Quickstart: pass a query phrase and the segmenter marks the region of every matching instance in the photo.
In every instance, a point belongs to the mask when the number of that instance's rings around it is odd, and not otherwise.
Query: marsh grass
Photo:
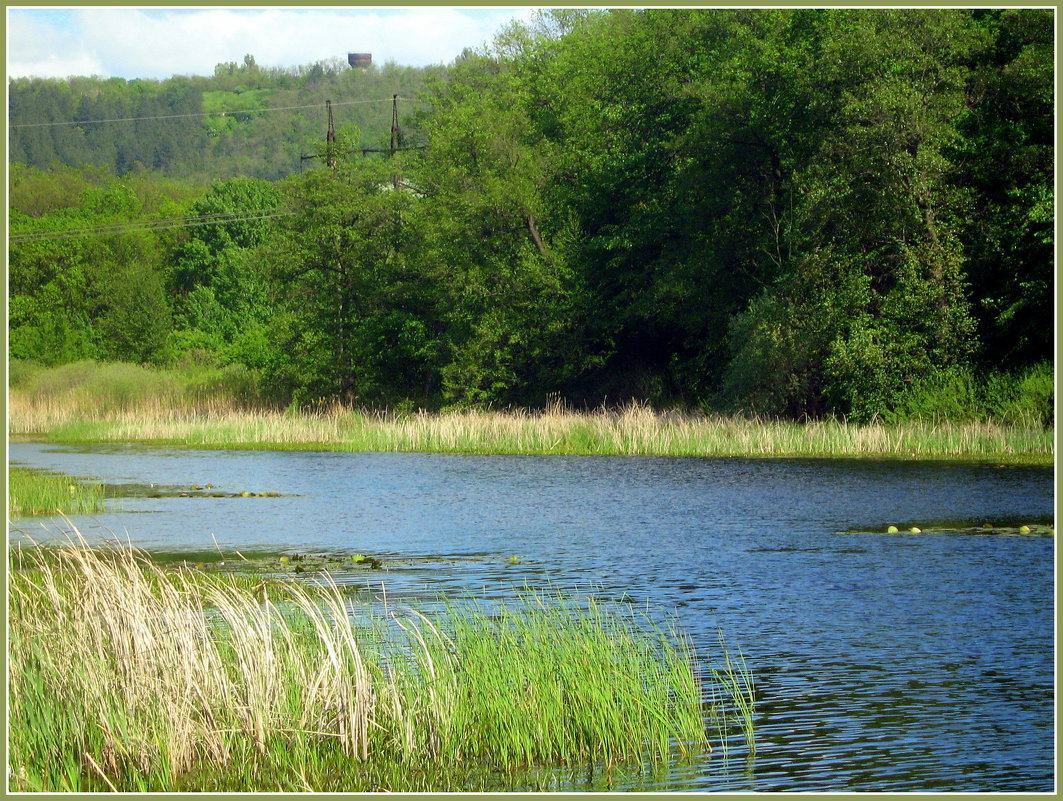
[[[334,582],[255,584],[174,568],[164,570],[131,548],[91,549],[82,543],[56,549],[27,548],[13,551],[9,597],[9,749],[12,789],[41,791],[304,790],[440,790],[503,786],[525,768],[590,764],[632,766],[635,770],[707,748],[699,668],[689,642],[674,630],[662,630],[639,614],[557,594],[530,592],[499,606],[448,602],[430,616],[415,609],[376,606],[353,609]]]
[[[662,411],[635,402],[622,408],[578,412],[557,403],[547,409],[495,411],[459,410],[416,414],[361,411],[337,406],[307,413],[273,409],[260,400],[249,377],[236,371],[160,371],[129,365],[85,362],[48,369],[25,364],[13,365],[9,399],[9,434],[71,442],[136,441],[192,447],[512,454],[815,457],[870,457],[1051,462],[1054,453],[1053,430],[1031,415],[1003,415],[1007,423],[984,419],[950,423],[933,419],[896,420],[857,424],[837,419],[794,421]]]
[[[29,516],[49,516],[59,514],[81,514],[101,512],[104,508],[104,489],[102,483],[84,482],[63,474],[13,467],[8,470],[8,514],[11,519]]]
[[[427,452],[480,454],[798,457],[868,457],[1051,462],[1054,448],[1052,430],[1038,425],[1018,426],[988,422],[942,423],[919,421],[859,425],[835,419],[803,422],[658,412],[637,404],[622,409],[579,412],[556,409],[541,411],[455,411],[401,416],[337,408],[316,415],[215,409],[192,411],[150,405],[114,413],[36,405],[14,395],[11,400],[10,433],[70,442],[138,441],[200,448],[301,449],[365,452]]]
[[[164,415],[168,413],[200,414],[260,408],[266,405],[257,390],[256,381],[246,369],[235,366],[224,368],[200,366],[166,370],[126,363],[103,363],[87,360],[48,368],[28,361],[11,361],[9,378],[9,397],[47,417],[60,420],[83,419],[133,412],[150,415]]]

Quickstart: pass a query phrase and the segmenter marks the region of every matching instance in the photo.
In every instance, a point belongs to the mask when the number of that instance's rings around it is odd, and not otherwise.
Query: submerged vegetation
[[[431,614],[403,606],[356,604],[325,578],[322,583],[272,582],[162,567],[133,549],[73,547],[17,550],[11,557],[9,697],[10,715],[9,756],[13,789],[45,791],[316,790],[444,790],[520,785],[523,768],[623,765],[637,770],[709,748],[705,719],[737,722],[751,739],[752,680],[724,653],[722,663],[703,672],[686,637],[633,611],[582,598],[532,590],[507,603],[448,602]]]

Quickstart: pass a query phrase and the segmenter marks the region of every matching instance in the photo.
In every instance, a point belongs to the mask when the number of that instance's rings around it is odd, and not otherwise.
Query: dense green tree
[[[166,358],[165,348],[172,325],[169,300],[165,292],[162,274],[148,266],[134,262],[124,264],[121,269],[109,273],[101,283],[101,310],[95,327],[99,335],[98,353],[105,359],[143,363],[159,362]]]
[[[11,240],[9,252],[10,355],[51,364],[90,358],[159,362],[168,358],[164,345],[171,328],[170,298],[165,291],[163,267],[175,241],[171,229],[151,230],[148,220],[155,215],[165,219],[184,207],[189,189],[163,181],[151,182],[142,177],[125,180],[108,179],[95,168],[80,170],[60,169],[48,174],[33,170],[13,170],[12,183]]]
[[[289,207],[296,213],[279,220],[280,230],[267,255],[277,290],[278,313],[271,330],[279,346],[278,357],[266,368],[272,380],[298,403],[306,404],[337,397],[350,404],[381,405],[407,399],[423,402],[438,386],[436,362],[439,347],[434,288],[418,262],[420,226],[415,223],[417,196],[394,181],[393,164],[355,156],[338,158],[337,168],[321,167],[289,181],[285,188]]]
[[[1053,12],[1049,9],[1010,9],[975,12],[975,19],[984,36],[984,46],[974,55],[968,75],[968,104],[959,124],[963,137],[952,154],[951,175],[956,186],[967,194],[969,206],[962,235],[983,352],[980,361],[987,366],[1007,364],[1026,365],[1052,358],[1054,324],[1052,294],[1054,271],[1054,85]]]
[[[9,354],[12,358],[31,359],[50,365],[59,364],[97,356],[90,306],[89,281],[84,268],[85,259],[81,243],[73,240],[42,240],[13,246],[9,258]]]
[[[180,351],[195,350],[216,352],[223,360],[240,362],[249,367],[262,368],[269,356],[262,348],[263,334],[273,311],[266,271],[256,250],[271,236],[275,217],[283,212],[281,190],[267,182],[250,177],[215,182],[207,193],[188,207],[187,238],[172,249],[168,269],[168,285],[173,297],[175,330],[171,341],[174,349]]]
[[[550,205],[545,190],[556,177],[552,146],[529,117],[534,105],[526,76],[512,70],[493,57],[468,54],[445,81],[433,85],[430,95],[435,112],[423,125],[430,147],[413,174],[423,219],[429,222],[425,245],[444,300],[448,360],[442,370],[445,397],[457,403],[540,403],[580,369],[586,357],[580,339],[578,290],[570,261],[572,230],[564,210]]]

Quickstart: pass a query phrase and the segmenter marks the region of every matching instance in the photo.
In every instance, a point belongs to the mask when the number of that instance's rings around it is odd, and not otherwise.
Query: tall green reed
[[[23,468],[13,467],[8,470],[8,511],[11,518],[43,515],[93,513],[102,511],[104,507],[104,488],[100,483],[79,481],[67,475]]]
[[[711,718],[720,730],[722,742],[728,742],[731,723],[738,723],[750,759],[756,755],[756,734],[755,727],[756,705],[756,691],[753,676],[740,649],[733,655],[726,643],[722,631],[718,635],[720,661],[708,668],[714,681],[710,686],[721,689],[722,703],[713,703]]]
[[[60,549],[21,549],[13,552],[10,599],[10,756],[13,786],[23,790],[323,789],[460,789],[472,782],[504,782],[525,767],[588,763],[644,765],[708,747],[701,705],[701,679],[689,642],[634,615],[559,594],[532,593],[493,608],[451,601],[430,615],[412,608],[354,608],[334,583],[254,585],[184,569],[165,570],[130,548],[93,549],[75,543]]]

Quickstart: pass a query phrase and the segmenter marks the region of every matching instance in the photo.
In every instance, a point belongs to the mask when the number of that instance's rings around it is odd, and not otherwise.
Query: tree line
[[[468,50],[450,66],[422,72],[417,117],[404,119],[404,133],[425,146],[374,159],[357,152],[362,133],[341,125],[334,168],[321,164],[275,181],[251,174],[196,184],[191,167],[111,173],[115,166],[49,168],[11,165],[11,233],[67,229],[81,225],[284,209],[282,217],[171,229],[14,241],[11,248],[11,356],[53,363],[91,357],[165,363],[198,358],[249,372],[273,399],[305,405],[332,398],[366,406],[539,405],[556,398],[586,406],[637,399],[663,405],[797,417],[836,414],[859,420],[932,411],[962,417],[983,401],[1026,387],[1050,410],[1053,333],[1053,20],[1051,10],[631,10],[543,12],[530,24],[513,24],[481,51]],[[278,91],[259,70],[255,91]]]

